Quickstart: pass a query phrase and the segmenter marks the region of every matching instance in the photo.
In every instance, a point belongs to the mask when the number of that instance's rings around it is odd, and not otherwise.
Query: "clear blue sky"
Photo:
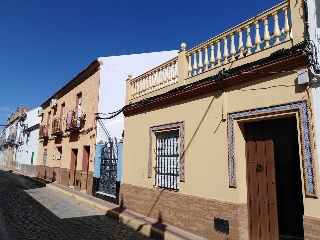
[[[280,0],[226,0],[222,1],[210,0],[197,1],[193,0],[34,0],[0,0],[0,124],[5,124],[8,116],[13,111],[21,104],[25,107],[34,108],[39,106],[92,62],[99,57],[179,49],[182,42],[186,43],[189,49],[258,14],[283,1]]]

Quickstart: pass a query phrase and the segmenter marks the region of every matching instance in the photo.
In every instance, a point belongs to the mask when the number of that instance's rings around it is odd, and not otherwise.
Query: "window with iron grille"
[[[45,147],[43,154],[43,164],[41,165],[46,166],[47,154],[47,150]]]
[[[176,130],[164,131],[159,132],[155,132],[156,140],[156,154],[155,177],[155,184],[157,187],[169,189],[174,190],[179,190],[180,174],[179,172],[180,168],[180,148],[179,131],[177,128]]]

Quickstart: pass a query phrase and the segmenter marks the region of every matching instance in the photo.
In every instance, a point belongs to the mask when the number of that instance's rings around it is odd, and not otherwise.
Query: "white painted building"
[[[310,73],[311,71],[312,89],[313,100],[315,125],[317,143],[316,146],[318,154],[319,156],[320,150],[320,99],[320,41],[320,0],[304,0],[305,4],[305,13],[307,16],[306,30],[307,30],[308,43],[307,48],[309,53]],[[320,159],[318,156],[318,162],[319,162],[318,166],[320,166]]]
[[[147,53],[127,55],[104,57],[97,58],[101,65],[100,81],[99,96],[98,111],[101,118],[112,116],[112,114],[107,114],[110,113],[115,112],[121,109],[125,106],[126,90],[126,80],[128,79],[128,75],[130,72],[134,78],[173,58],[177,56],[179,50],[168,51]],[[112,139],[116,138],[118,142],[122,138],[122,134],[124,127],[124,115],[121,113],[114,118],[108,119],[101,119],[105,128],[109,133]],[[97,134],[96,143],[105,143],[108,139],[105,130],[103,130],[103,126],[98,121],[97,126]]]
[[[38,107],[27,112],[24,121],[20,122],[17,133],[18,145],[16,149],[15,159],[18,165],[18,168],[23,172],[31,173],[31,174],[35,172],[35,167],[37,164],[38,148],[39,130],[39,126],[41,119],[38,115],[38,110],[42,108]]]
[[[110,193],[100,189],[99,185],[101,174],[100,169],[101,171],[102,150],[106,144],[111,139],[114,144],[113,152],[116,154],[118,145],[122,138],[124,127],[124,117],[121,110],[125,105],[126,95],[126,87],[128,76],[136,77],[178,56],[178,50],[173,50],[169,51],[147,53],[105,57],[101,57],[97,59],[100,64],[100,82],[98,108],[97,130],[94,169],[94,189],[97,189],[99,193]],[[177,70],[176,66],[164,65],[161,79],[167,78],[168,84],[170,79],[168,68]],[[117,178],[113,181],[121,182],[121,164],[122,154],[120,150],[118,157]],[[158,79],[150,78],[153,73],[150,74],[149,85],[154,81],[160,81],[160,73],[158,73]],[[115,196],[119,194],[119,187],[117,187]],[[118,150],[123,149],[121,145]],[[108,183],[112,185],[113,180]],[[140,86],[142,91],[143,86]],[[168,74],[166,77],[163,75]],[[166,84],[165,80],[162,81]]]

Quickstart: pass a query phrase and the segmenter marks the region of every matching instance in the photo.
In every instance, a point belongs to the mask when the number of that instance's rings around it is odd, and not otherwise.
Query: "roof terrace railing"
[[[200,75],[205,77],[206,72],[214,73],[227,66],[230,67],[245,63],[252,60],[251,54],[256,59],[260,56],[259,53],[269,54],[281,48],[296,44],[304,39],[304,31],[303,8],[302,0],[287,0],[252,18],[186,51],[186,44],[182,43],[178,56],[143,74],[134,78],[129,73],[127,83],[126,104],[138,101],[164,92],[188,83],[201,79]]]
[[[262,50],[281,43],[280,39],[281,33],[279,25],[279,15],[283,15],[284,19],[284,25],[282,31],[285,35],[284,41],[290,40],[290,28],[288,15],[290,10],[288,2],[284,2],[230,29],[187,51],[186,55],[188,59],[188,77],[191,77],[214,68],[221,66],[258,52]],[[275,40],[274,42],[270,42],[271,37],[269,25],[273,24],[273,36]],[[263,37],[261,37],[260,30],[260,25],[263,25]],[[236,48],[236,36],[238,44]]]
[[[167,87],[176,84],[178,81],[178,66],[177,64],[178,60],[178,56],[145,73],[141,75],[136,78],[131,80],[131,94],[132,98],[143,96],[147,94]],[[133,77],[130,74],[129,78]]]

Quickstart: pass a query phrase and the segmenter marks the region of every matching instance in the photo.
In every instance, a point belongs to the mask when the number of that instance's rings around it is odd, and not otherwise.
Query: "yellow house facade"
[[[123,161],[123,176],[120,195],[123,206],[148,217],[156,219],[163,225],[163,230],[169,224],[209,239],[278,239],[282,237],[292,237],[310,239],[319,239],[320,233],[319,168],[314,135],[315,127],[313,116],[312,96],[308,79],[308,62],[304,47],[304,16],[303,1],[291,1],[286,1],[231,29],[189,50],[184,43],[177,57],[139,76],[127,80],[126,106],[124,110],[125,119]]]
[[[72,187],[78,190],[84,191],[90,194],[92,191],[92,179],[94,167],[94,156],[96,128],[95,113],[97,112],[98,104],[99,78],[100,65],[98,61],[93,61],[89,66],[63,87],[45,102],[41,106],[43,110],[39,112],[42,117],[39,134],[39,147],[37,171],[37,175],[50,181],[57,181],[63,185]]]

